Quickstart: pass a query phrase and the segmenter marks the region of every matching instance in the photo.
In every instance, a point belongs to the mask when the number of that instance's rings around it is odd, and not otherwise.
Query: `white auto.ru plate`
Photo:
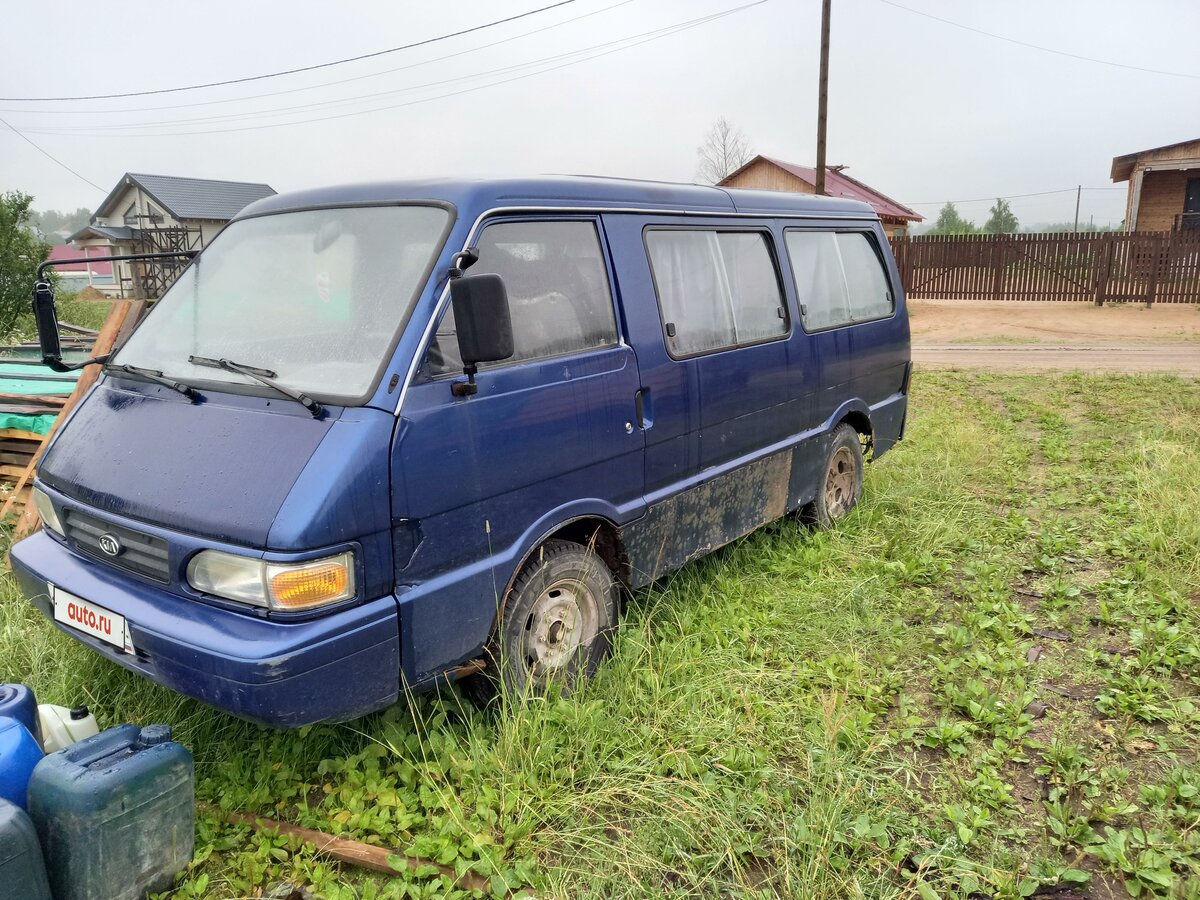
[[[128,653],[134,653],[134,648],[127,622],[124,617],[54,586],[51,586],[55,620],[68,626],[112,645]]]

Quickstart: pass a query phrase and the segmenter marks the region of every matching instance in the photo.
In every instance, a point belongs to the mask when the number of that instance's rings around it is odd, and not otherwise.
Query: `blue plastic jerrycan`
[[[147,893],[169,889],[175,873],[187,866],[193,856],[195,819],[193,759],[188,749],[171,740],[170,726],[125,724],[111,728],[45,757],[34,771],[29,783],[29,813],[38,831],[54,900],[139,900]]]
[[[30,731],[40,746],[42,742],[37,709],[37,702],[33,690],[24,684],[14,683],[0,683],[0,716],[7,716],[17,719]]]
[[[24,810],[0,797],[0,898],[15,900],[52,900],[46,872],[36,832],[31,820]]]
[[[17,719],[4,716],[0,718],[0,797],[8,800],[23,809],[27,808],[27,787],[33,770],[43,757],[41,747],[26,727]]]

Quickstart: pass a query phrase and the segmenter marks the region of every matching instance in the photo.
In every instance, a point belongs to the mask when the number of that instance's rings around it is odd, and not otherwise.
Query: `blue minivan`
[[[824,526],[850,511],[861,495],[864,457],[878,457],[903,436],[911,368],[908,319],[895,264],[879,219],[866,204],[824,197],[582,177],[399,181],[273,195],[248,207],[196,258],[117,351],[102,361],[103,376],[59,430],[40,463],[33,497],[46,527],[15,545],[10,556],[25,593],[57,626],[116,663],[237,715],[277,726],[350,719],[396,702],[405,691],[460,677],[518,692],[567,685],[591,674],[606,653],[623,595],[789,512]]]

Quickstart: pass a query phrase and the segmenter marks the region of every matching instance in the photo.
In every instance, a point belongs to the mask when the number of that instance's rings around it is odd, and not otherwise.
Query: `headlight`
[[[46,528],[64,537],[64,530],[57,513],[48,495],[41,489],[35,486],[32,490],[32,495],[35,508]]]
[[[277,563],[206,549],[190,560],[187,570],[188,583],[196,590],[217,596],[274,610],[293,610],[306,609],[351,598],[355,593],[353,552],[348,551],[334,556],[297,563]]]

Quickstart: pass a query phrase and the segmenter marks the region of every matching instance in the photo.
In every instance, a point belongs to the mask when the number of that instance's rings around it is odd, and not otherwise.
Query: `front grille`
[[[170,579],[167,541],[114,523],[107,522],[68,507],[64,512],[63,523],[67,539],[73,547],[95,558],[111,565],[129,570],[163,583],[168,583]],[[101,537],[105,535],[115,536],[119,541],[122,549],[116,557],[101,550]]]

